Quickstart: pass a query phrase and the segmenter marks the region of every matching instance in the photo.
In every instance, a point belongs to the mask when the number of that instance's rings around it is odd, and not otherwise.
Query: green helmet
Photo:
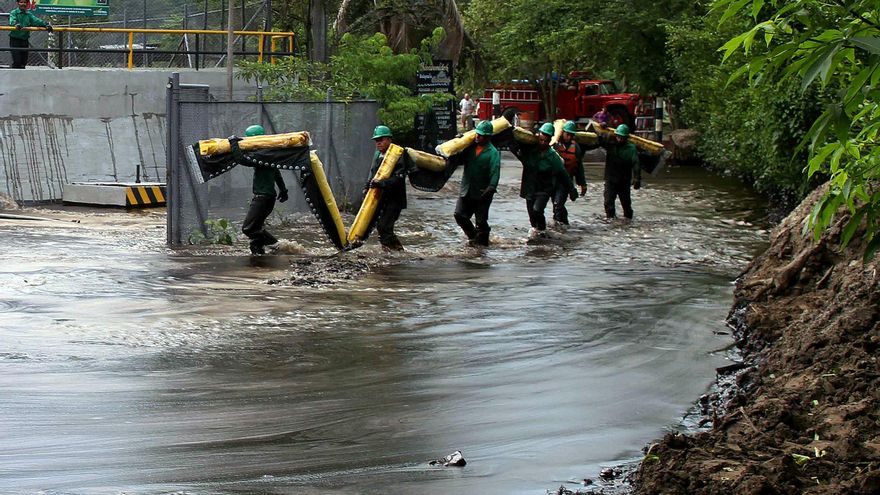
[[[260,125],[250,125],[245,131],[245,136],[249,137],[253,136],[264,135],[266,130]]]
[[[374,140],[385,137],[389,137],[389,138],[393,137],[392,133],[389,127],[382,125],[378,125],[374,130],[372,138]]]
[[[492,136],[494,131],[492,123],[488,121],[481,121],[476,127],[475,133],[482,136]]]
[[[570,120],[566,122],[565,123],[563,127],[563,131],[568,133],[575,134],[577,131],[577,127],[575,122],[571,120]]]
[[[630,133],[630,130],[628,125],[624,124],[620,124],[615,130],[615,134],[618,136],[624,137],[628,137]]]
[[[545,123],[540,127],[539,132],[540,132],[549,136],[553,136],[555,132],[555,128],[554,128],[553,124],[548,122],[549,123]]]

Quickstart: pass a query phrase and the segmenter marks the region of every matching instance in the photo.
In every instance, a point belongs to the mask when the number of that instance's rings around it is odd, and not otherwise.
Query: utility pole
[[[229,0],[228,5],[227,30],[227,81],[228,95],[230,102],[233,98],[233,67],[234,37],[235,15],[235,8],[233,0]]]

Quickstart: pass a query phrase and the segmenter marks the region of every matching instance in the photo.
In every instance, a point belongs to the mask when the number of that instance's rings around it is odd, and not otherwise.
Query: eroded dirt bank
[[[737,389],[731,401],[714,412],[711,430],[690,437],[671,433],[649,449],[636,477],[636,494],[880,494],[880,383],[877,358],[880,341],[880,294],[876,261],[862,262],[863,243],[855,241],[842,253],[837,249],[844,217],[817,244],[802,235],[802,227],[821,190],[816,192],[774,230],[768,250],[756,258],[738,282],[730,321],[738,328],[737,339],[747,366],[736,377]]]

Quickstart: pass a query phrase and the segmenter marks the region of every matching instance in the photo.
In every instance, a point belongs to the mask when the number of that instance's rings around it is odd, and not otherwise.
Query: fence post
[[[333,140],[333,94],[332,88],[328,88],[325,105],[326,109],[325,113],[326,117],[325,132],[323,139],[326,143],[326,153],[323,159],[326,169],[326,176],[331,177],[330,171],[333,170],[334,165]]]
[[[663,120],[663,98],[658,96],[655,100],[654,118],[655,128],[654,130],[655,134],[655,141],[662,143],[663,134],[662,130]]]
[[[179,193],[179,180],[177,166],[178,147],[175,143],[178,133],[178,108],[177,99],[179,95],[179,73],[175,72],[169,77],[166,89],[166,210],[166,241],[169,246],[175,244],[179,236],[176,230],[180,223],[176,217],[179,213],[176,209],[176,203]]]
[[[142,37],[142,48],[144,51],[142,55],[142,62],[144,67],[149,67],[150,63],[146,49],[147,47],[147,33],[145,32]],[[147,0],[143,0],[143,17],[142,19],[143,29],[148,29],[147,14]]]

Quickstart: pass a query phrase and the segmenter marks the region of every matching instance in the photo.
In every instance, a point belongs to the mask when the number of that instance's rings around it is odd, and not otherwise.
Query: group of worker
[[[537,133],[538,142],[536,146],[511,146],[523,166],[519,196],[525,200],[533,237],[546,237],[547,223],[544,212],[548,204],[552,203],[554,221],[561,226],[570,225],[565,202],[586,195],[586,182],[583,164],[584,150],[575,140],[576,125],[572,120],[564,124],[561,140],[553,146],[549,145],[556,129],[549,123],[543,124]],[[500,180],[500,151],[492,144],[493,126],[487,120],[476,125],[474,143],[463,151],[463,170],[458,197],[453,216],[470,243],[477,246],[488,246],[491,229],[488,221],[490,208]],[[614,139],[600,138],[599,145],[606,149],[604,207],[607,218],[616,218],[615,202],[619,199],[626,219],[633,219],[630,188],[639,189],[641,185],[640,164],[635,146],[629,142],[629,128],[625,123],[615,128]],[[393,138],[391,131],[387,126],[376,126],[373,136],[376,146],[370,178],[364,189],[378,188],[383,191],[376,225],[381,245],[388,250],[402,250],[403,246],[394,232],[394,225],[406,205],[405,175],[406,167],[403,160],[399,161],[390,178],[380,181],[372,180]]]
[[[553,219],[559,226],[568,226],[569,220],[565,202],[586,195],[586,183],[583,165],[584,149],[575,141],[576,125],[572,120],[564,124],[560,141],[553,146],[549,145],[556,130],[551,122],[543,124],[536,133],[538,143],[533,146],[518,145],[514,140],[510,148],[523,165],[520,194],[525,201],[533,237],[546,237],[547,223],[544,211],[552,203]],[[462,152],[463,170],[458,197],[453,216],[472,246],[488,246],[491,229],[488,221],[490,208],[500,180],[500,151],[492,144],[493,126],[491,122],[483,121],[476,125],[474,143]],[[404,247],[394,231],[395,224],[407,203],[405,182],[407,171],[406,160],[399,160],[388,178],[381,180],[374,179],[392,142],[393,134],[389,127],[380,124],[374,130],[372,137],[376,147],[368,178],[363,190],[364,196],[371,187],[382,191],[375,224],[380,243],[385,250],[401,251]],[[640,168],[636,147],[628,141],[629,129],[625,123],[616,128],[612,139],[599,138],[599,145],[606,150],[604,206],[607,219],[616,217],[615,203],[619,198],[625,219],[633,218],[630,188],[640,189]],[[265,220],[273,209],[276,199],[282,203],[288,199],[288,192],[278,169],[265,167],[254,167],[253,197],[243,225],[243,232],[250,240],[251,253],[263,255],[266,246],[276,243],[277,239],[264,229]],[[265,129],[254,124],[245,131],[246,136],[263,135]]]

